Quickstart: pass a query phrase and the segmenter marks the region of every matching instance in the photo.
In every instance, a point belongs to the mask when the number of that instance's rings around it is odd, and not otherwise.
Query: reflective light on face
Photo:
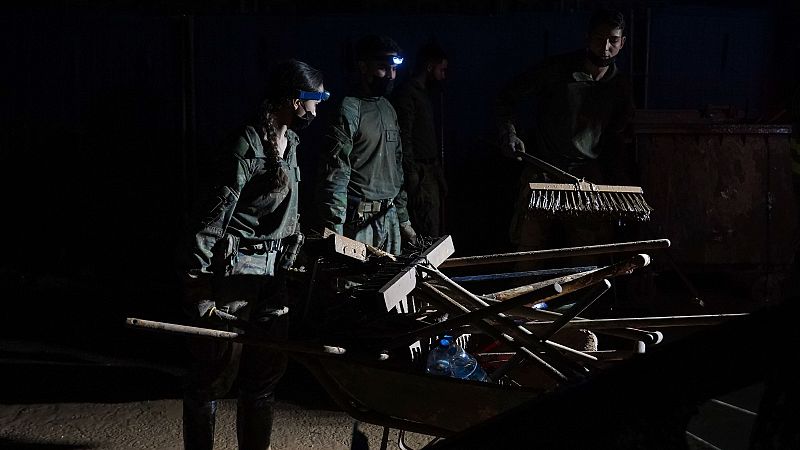
[[[373,77],[395,79],[396,75],[397,67],[403,63],[404,59],[405,58],[395,53],[378,54],[368,62],[370,70],[369,72]]]
[[[596,33],[591,36],[592,43],[596,45],[603,46],[609,45],[615,47],[619,47],[622,42],[622,36],[601,34]]]
[[[596,30],[589,35],[589,47],[595,54],[601,57],[613,57],[617,55],[624,44],[625,39],[620,29],[615,29],[601,28]]]
[[[378,78],[386,78],[395,79],[397,66],[390,64],[387,62],[379,62],[375,64],[372,75]]]
[[[316,107],[319,102],[314,100],[309,100],[304,102],[302,106],[304,110],[312,114],[312,115],[316,115]]]
[[[433,79],[438,81],[442,81],[446,79],[447,75],[448,61],[444,60],[437,64],[433,65],[431,72]]]

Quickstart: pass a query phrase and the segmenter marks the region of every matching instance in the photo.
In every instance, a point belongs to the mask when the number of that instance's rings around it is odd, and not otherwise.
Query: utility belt
[[[369,200],[359,199],[352,197],[348,197],[348,202],[352,204],[357,213],[377,213],[385,211],[393,207],[393,199],[375,200]]]
[[[274,240],[264,240],[256,241],[248,240],[244,242],[237,236],[226,234],[218,245],[224,245],[223,258],[221,262],[223,269],[222,273],[226,276],[235,275],[264,275],[271,276],[275,274],[275,268],[279,253],[284,249],[280,239]]]
[[[283,250],[283,244],[281,239],[268,239],[270,240],[256,241],[249,241],[246,243],[240,243],[237,250],[241,253],[253,255],[254,254],[264,254],[270,252],[279,252]]]

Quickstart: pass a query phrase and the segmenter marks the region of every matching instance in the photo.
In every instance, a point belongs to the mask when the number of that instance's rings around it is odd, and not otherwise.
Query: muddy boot
[[[184,398],[183,405],[183,428],[184,450],[212,450],[214,442],[215,416],[217,406],[215,401],[201,401],[194,399]]]
[[[273,419],[273,401],[265,399],[260,399],[253,401],[245,401],[239,398],[237,409],[237,435],[239,450],[266,450],[270,448],[270,442]]]

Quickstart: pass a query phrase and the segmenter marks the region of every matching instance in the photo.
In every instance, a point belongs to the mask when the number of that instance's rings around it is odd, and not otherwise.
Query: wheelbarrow
[[[234,317],[220,317],[237,331],[225,331],[131,318],[125,322],[133,327],[190,336],[237,342],[280,349],[307,367],[338,406],[355,419],[385,427],[381,448],[386,448],[390,427],[400,430],[401,447],[406,448],[402,432],[408,431],[446,438],[498,416],[555,389],[580,383],[602,369],[610,361],[625,357],[575,349],[558,342],[554,337],[560,330],[568,328],[600,329],[653,345],[660,341],[658,332],[642,330],[652,326],[708,325],[725,320],[729,315],[694,317],[649,318],[650,324],[632,319],[619,319],[613,323],[580,318],[579,314],[610,288],[609,278],[630,274],[649,263],[648,254],[638,254],[614,264],[582,271],[479,296],[474,294],[441,272],[437,267],[446,261],[452,242],[446,236],[425,252],[398,264],[392,263],[395,269],[388,281],[369,296],[361,288],[354,303],[369,302],[375,314],[365,314],[359,310],[367,331],[350,328],[335,335],[322,334],[308,340],[275,341],[259,335],[258,330]],[[422,343],[430,343],[443,334],[489,336],[508,350],[489,374],[491,383],[428,375],[419,363],[426,350]],[[533,306],[579,291],[583,296],[562,313],[537,310]],[[330,273],[354,273],[353,268],[337,261]],[[320,279],[312,279],[309,297],[323,285]],[[415,307],[402,306],[410,298],[419,304]],[[397,328],[396,317],[404,317],[403,327]],[[477,354],[485,364],[489,360],[485,354]],[[326,271],[315,266],[313,273],[320,274]],[[531,370],[542,376],[527,377]],[[582,251],[597,251],[597,246]],[[616,247],[630,249],[630,244]]]

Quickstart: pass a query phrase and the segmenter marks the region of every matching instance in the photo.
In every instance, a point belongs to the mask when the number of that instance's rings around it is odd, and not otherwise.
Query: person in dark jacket
[[[321,226],[393,254],[402,253],[402,241],[412,244],[416,242],[416,233],[411,224],[406,206],[406,194],[404,190],[403,158],[400,131],[395,110],[387,98],[392,91],[397,67],[402,61],[399,45],[387,36],[370,35],[360,39],[356,44],[358,80],[351,93],[342,99],[327,129],[322,155],[317,206]]]
[[[630,158],[626,158],[623,134],[634,110],[630,79],[617,67],[615,60],[625,43],[625,21],[621,12],[598,10],[590,19],[586,37],[586,47],[569,53],[554,56],[515,77],[504,86],[497,98],[495,111],[499,124],[501,151],[510,156],[515,151],[527,152],[574,175],[597,184],[626,184],[630,175]],[[534,250],[546,247],[596,244],[613,239],[614,225],[580,218],[560,220],[543,219],[528,210],[527,182],[560,182],[536,167],[524,168],[520,183],[520,197],[511,228],[511,239],[520,251]],[[533,105],[534,120],[525,144],[518,134],[518,107],[524,103]]]
[[[408,213],[415,230],[423,236],[437,237],[441,235],[442,199],[446,194],[447,186],[443,171],[439,141],[441,136],[437,137],[432,96],[439,97],[442,93],[441,85],[446,78],[448,63],[447,57],[442,49],[435,43],[429,43],[422,46],[418,52],[414,70],[408,80],[399,86],[391,101],[396,110],[400,127],[403,152],[403,167],[405,178],[405,187],[408,197]]]
[[[191,241],[183,255],[181,270],[184,287],[186,309],[194,323],[217,329],[223,320],[245,321],[266,337],[285,340],[288,332],[287,313],[288,298],[285,279],[280,273],[292,263],[284,249],[289,242],[299,238],[298,193],[299,172],[297,161],[298,131],[306,127],[315,118],[317,105],[330,94],[324,91],[321,72],[300,61],[290,60],[276,66],[269,79],[266,97],[253,120],[223,146],[217,166],[218,177],[191,231]],[[261,347],[206,340],[189,342],[194,363],[187,377],[183,407],[184,444],[186,449],[213,449],[216,399],[227,393],[234,381],[238,379],[237,434],[240,449],[267,450],[270,442],[275,387],[286,369],[287,357],[281,352]]]

